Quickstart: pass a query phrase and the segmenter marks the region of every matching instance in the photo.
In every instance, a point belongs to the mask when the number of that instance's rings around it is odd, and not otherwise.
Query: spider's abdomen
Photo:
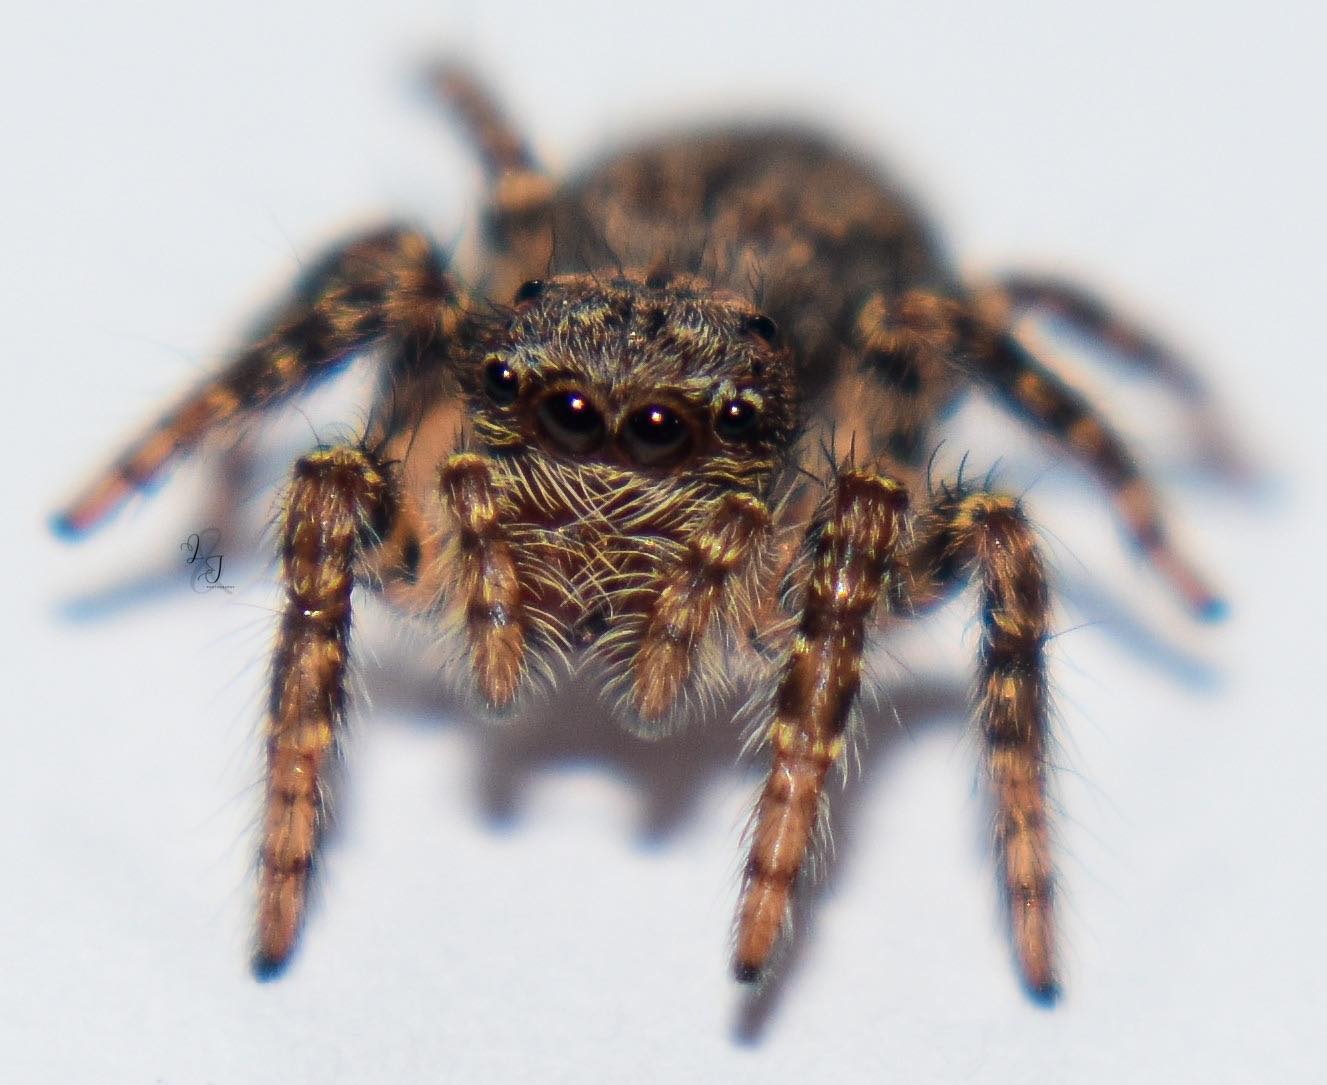
[[[791,129],[748,129],[671,138],[624,151],[587,172],[560,191],[555,208],[555,272],[596,271],[613,267],[660,267],[692,275],[752,300],[779,324],[796,358],[804,397],[813,398],[840,367],[840,347],[850,341],[862,303],[877,293],[893,298],[914,287],[952,291],[956,283],[923,220],[890,183],[827,140]]]

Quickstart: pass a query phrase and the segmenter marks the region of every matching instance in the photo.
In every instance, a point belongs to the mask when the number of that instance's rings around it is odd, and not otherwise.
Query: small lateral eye
[[[514,303],[518,304],[532,300],[542,294],[545,288],[545,281],[538,279],[534,279],[524,282],[516,291],[514,297]]]
[[[488,363],[484,371],[484,389],[489,399],[501,406],[507,406],[515,401],[519,393],[520,381],[514,370],[504,362],[494,360]]]
[[[756,314],[747,318],[743,324],[743,329],[759,338],[772,347],[778,339],[778,328],[774,321],[764,314]]]
[[[681,459],[690,448],[692,437],[690,428],[679,413],[664,405],[649,405],[633,412],[627,419],[622,434],[622,442],[630,456],[638,463],[645,466],[655,466]]]
[[[601,443],[604,432],[603,418],[588,398],[576,389],[564,389],[549,394],[540,403],[536,414],[544,433],[565,450],[574,453],[583,453],[591,450]]]
[[[733,440],[745,438],[753,432],[758,415],[757,408],[747,400],[736,399],[725,402],[720,408],[714,425],[721,438]]]

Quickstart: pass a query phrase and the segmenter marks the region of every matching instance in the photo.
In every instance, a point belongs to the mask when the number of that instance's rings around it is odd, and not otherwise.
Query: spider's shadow
[[[726,705],[677,734],[651,742],[619,728],[597,688],[582,680],[563,684],[546,699],[533,701],[519,719],[493,726],[478,720],[473,728],[478,749],[479,803],[492,826],[506,828],[519,819],[521,799],[531,777],[562,766],[591,763],[628,782],[641,797],[642,815],[637,837],[644,847],[663,845],[696,815],[703,796],[723,778],[741,774],[755,800],[767,756],[741,759],[742,729],[731,724],[733,705]],[[860,809],[861,779],[909,736],[936,726],[962,727],[969,714],[967,680],[962,678],[925,678],[888,685],[880,691],[880,703],[894,709],[903,728],[888,710],[868,713],[861,771],[831,803],[829,819],[838,854],[818,881],[802,885],[794,904],[795,938],[784,942],[771,975],[742,995],[734,1028],[737,1043],[758,1043],[814,938],[818,902],[833,892],[861,849],[853,830]],[[404,660],[405,653],[388,651],[381,662],[361,652],[360,678],[375,707],[431,727],[441,720],[476,720],[472,704]],[[1101,617],[1117,641],[1146,662],[1193,686],[1210,685],[1212,674],[1203,662],[1156,633],[1125,605],[1118,604],[1088,577],[1060,581],[1059,590],[1079,611]],[[65,619],[98,620],[186,587],[178,564],[145,569],[138,575],[62,601]],[[254,500],[243,496],[244,472],[222,472],[226,485],[206,521],[226,524],[225,538],[239,540],[262,536],[254,521]],[[241,546],[235,557],[238,577],[253,576],[255,550]]]
[[[742,729],[731,722],[735,703],[727,704],[678,733],[655,739],[643,739],[618,726],[607,703],[589,681],[575,678],[513,720],[475,722],[480,779],[478,794],[484,813],[494,826],[506,829],[519,819],[521,798],[529,778],[566,765],[591,764],[629,783],[641,798],[642,817],[637,832],[641,847],[662,847],[697,815],[704,795],[726,777],[741,776],[755,802],[768,761],[767,753],[742,759]],[[969,681],[961,676],[910,679],[880,690],[879,706],[866,714],[859,771],[851,772],[847,788],[835,789],[829,808],[829,831],[836,845],[832,861],[819,863],[818,878],[804,880],[794,898],[793,937],[782,940],[772,969],[759,984],[742,989],[733,1030],[735,1043],[758,1044],[813,940],[820,900],[834,893],[859,852],[854,829],[861,805],[862,779],[871,776],[877,763],[896,755],[921,732],[937,727],[963,728],[970,714]],[[377,708],[431,727],[434,721],[471,718],[472,707],[462,698],[391,662],[363,671],[363,681]]]
[[[735,1042],[753,1046],[761,1041],[767,1025],[779,1010],[785,991],[815,939],[816,918],[823,913],[821,902],[835,893],[869,844],[856,830],[865,780],[878,774],[877,764],[905,753],[905,748],[923,732],[940,727],[959,731],[967,725],[971,712],[970,681],[965,677],[924,676],[884,686],[878,692],[878,704],[864,714],[864,739],[860,747],[860,771],[851,771],[845,789],[836,789],[828,808],[827,831],[834,845],[827,862],[821,863],[814,879],[804,878],[792,900],[791,935],[781,940],[772,969],[761,982],[747,989],[738,1006],[733,1032]]]

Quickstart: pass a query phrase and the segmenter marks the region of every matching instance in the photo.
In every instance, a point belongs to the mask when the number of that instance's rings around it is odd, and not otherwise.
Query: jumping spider
[[[787,129],[728,130],[651,142],[613,156],[558,189],[479,86],[449,67],[435,81],[477,144],[489,180],[483,294],[503,302],[476,302],[448,269],[448,257],[421,233],[397,226],[353,240],[314,268],[265,334],[155,424],[58,517],[64,532],[83,534],[205,437],[236,429],[371,348],[381,357],[381,392],[358,442],[313,451],[296,464],[279,525],[285,608],[278,630],[266,731],[268,775],[259,882],[257,967],[271,970],[286,960],[297,940],[321,823],[320,786],[342,729],[352,593],[358,583],[458,639],[476,698],[493,711],[510,710],[537,678],[596,663],[629,724],[647,736],[672,727],[741,669],[773,761],[756,810],[736,926],[735,974],[752,981],[768,966],[823,806],[826,775],[843,754],[871,634],[927,610],[971,580],[978,586],[982,627],[976,707],[995,810],[995,837],[1019,970],[1032,993],[1052,996],[1056,978],[1046,801],[1048,587],[1039,545],[1017,499],[966,483],[930,484],[935,422],[975,385],[1082,462],[1108,490],[1132,538],[1198,614],[1214,610],[1216,598],[1167,542],[1152,491],[1125,445],[1091,406],[1012,335],[1013,313],[1048,308],[1155,376],[1175,376],[1174,358],[1085,293],[1058,282],[1019,276],[978,291],[961,283],[912,206],[878,175],[822,138]]]

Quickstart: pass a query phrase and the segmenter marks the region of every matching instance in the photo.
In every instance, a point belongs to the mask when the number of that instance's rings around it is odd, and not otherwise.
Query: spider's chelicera
[[[285,497],[280,536],[286,605],[279,626],[267,720],[268,777],[258,905],[258,964],[266,970],[286,960],[297,940],[322,816],[319,787],[342,728],[353,587],[366,586],[461,641],[469,687],[489,710],[510,710],[536,679],[594,663],[622,716],[641,734],[658,734],[715,704],[714,692],[734,677],[748,683],[773,764],[756,810],[737,923],[735,973],[755,979],[769,964],[821,811],[825,776],[842,756],[872,635],[976,582],[982,626],[976,707],[995,813],[995,837],[1018,966],[1031,991],[1051,995],[1056,979],[1045,789],[1048,714],[1044,657],[1050,599],[1039,546],[1017,499],[963,482],[931,485],[926,468],[944,410],[971,388],[981,388],[1088,468],[1109,492],[1130,534],[1194,609],[1208,613],[1216,600],[1167,541],[1152,492],[1122,441],[1080,394],[1053,373],[1010,331],[1014,313],[1050,308],[1136,364],[1166,378],[1178,373],[1173,357],[1083,292],[1058,281],[1016,276],[976,291],[959,280],[912,208],[891,184],[828,141],[794,130],[725,130],[653,142],[616,154],[561,188],[551,184],[487,97],[463,73],[447,68],[437,82],[474,136],[490,178],[486,267],[472,294],[450,271],[447,256],[420,232],[396,226],[351,241],[319,263],[266,332],[129,447],[59,518],[65,532],[83,533],[202,440],[280,402],[370,347],[383,359],[382,392],[359,440],[301,458]]]

